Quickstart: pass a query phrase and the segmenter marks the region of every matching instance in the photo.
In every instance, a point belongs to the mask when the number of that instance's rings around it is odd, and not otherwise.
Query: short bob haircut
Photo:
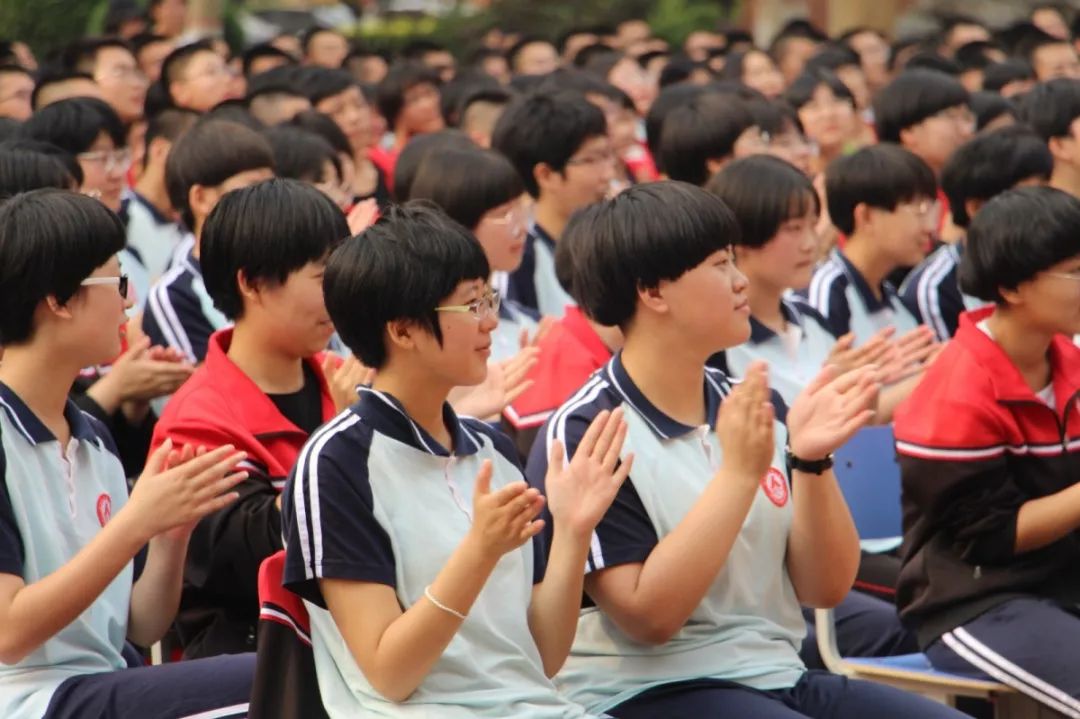
[[[0,305],[5,309],[0,315],[0,345],[15,345],[30,342],[34,333],[34,313],[40,302],[51,296],[63,305],[78,293],[82,281],[125,247],[126,232],[119,218],[98,201],[87,196],[64,190],[49,188],[19,194],[0,206]]]
[[[895,210],[898,204],[924,198],[932,200],[937,196],[937,184],[932,170],[922,159],[898,145],[884,143],[861,149],[853,154],[837,158],[826,168],[826,195],[830,216],[835,226],[848,236],[855,232],[855,208],[860,204],[889,211]]]
[[[978,91],[971,94],[971,100],[970,107],[976,119],[976,132],[982,131],[992,122],[1003,116],[1009,116],[1015,121],[1019,119],[1019,111],[1012,101],[995,92]]]
[[[72,189],[77,187],[75,178],[58,157],[29,147],[30,145],[43,144],[36,141],[24,141],[12,143],[0,143],[0,204],[18,194],[41,188]]]
[[[76,189],[82,185],[84,178],[81,166],[75,156],[63,149],[51,143],[44,141],[16,137],[0,144],[0,151],[15,152],[31,152],[46,156],[58,163],[69,177],[68,184],[56,185],[50,182],[45,184],[33,186],[26,186],[22,191],[44,187],[60,187],[64,189]]]
[[[409,198],[430,200],[439,206],[450,217],[470,230],[475,230],[485,213],[521,196],[525,191],[519,176],[508,160],[497,152],[480,148],[466,149],[449,149],[427,154],[411,184]]]
[[[404,205],[389,207],[375,224],[356,237],[342,243],[330,256],[324,278],[324,294],[328,311],[342,340],[364,364],[373,368],[383,368],[388,356],[385,338],[387,323],[404,320],[429,332],[441,343],[442,339],[436,307],[452,294],[461,282],[489,278],[490,269],[482,247],[469,232],[430,203],[411,202]]]
[[[1070,136],[1072,122],[1080,116],[1080,80],[1060,78],[1036,85],[1020,102],[1020,117],[1033,128],[1037,134],[1047,142],[1052,138]]]
[[[376,106],[392,130],[404,107],[406,93],[412,88],[426,84],[438,89],[441,84],[439,76],[436,72],[419,63],[413,62],[402,62],[391,65],[386,75],[376,86]]]
[[[899,143],[901,132],[948,108],[969,105],[969,93],[957,79],[937,71],[922,69],[911,69],[903,72],[874,96],[873,103],[875,125],[880,141]]]
[[[350,73],[344,70],[337,70],[320,67],[302,67],[279,73],[284,77],[289,78],[295,92],[308,98],[311,103],[315,105],[326,99],[340,94],[353,87],[359,87],[357,83]]]
[[[334,120],[327,115],[316,110],[305,110],[296,115],[284,125],[301,129],[318,135],[332,146],[338,155],[346,155],[351,158],[353,154],[351,145],[347,137]]]
[[[127,141],[124,126],[114,110],[106,103],[95,98],[70,98],[53,103],[35,113],[22,125],[20,135],[25,138],[48,142],[73,155],[88,151],[102,133],[108,136],[117,148],[126,147]]]
[[[235,320],[243,316],[244,305],[237,281],[238,273],[242,272],[248,282],[257,285],[279,286],[285,283],[290,275],[310,263],[325,260],[329,253],[350,234],[344,215],[323,193],[310,185],[296,180],[275,178],[225,194],[207,218],[201,242],[201,258],[206,288],[218,309],[229,318]]]
[[[739,225],[739,245],[754,248],[763,247],[775,236],[784,222],[803,217],[812,209],[819,216],[821,211],[820,200],[809,178],[800,170],[781,159],[766,155],[756,155],[737,160],[726,166],[710,180],[705,189],[720,198],[732,211]]]
[[[543,163],[559,174],[565,170],[566,164],[585,143],[594,137],[605,137],[607,133],[606,121],[603,112],[577,92],[538,92],[511,102],[499,119],[493,132],[492,147],[505,155],[515,167],[528,193],[534,197],[539,197],[539,188],[534,175],[535,166]]]
[[[1077,233],[1080,228],[1080,200],[1061,190],[1044,186],[1011,189],[990,200],[977,214],[970,225],[958,277],[961,288],[964,292],[985,301],[1004,304],[1001,289],[1013,289],[1058,263],[1080,255]]]
[[[327,178],[325,163],[329,162],[340,180],[342,173],[341,160],[334,148],[321,136],[311,131],[289,126],[277,126],[265,131],[264,135],[272,147],[275,173],[278,177],[295,179],[310,183],[328,182],[333,178]]]
[[[255,169],[273,169],[273,152],[267,140],[254,130],[236,123],[218,120],[201,120],[173,145],[166,162],[166,186],[170,200],[189,229],[194,230],[194,219],[189,203],[189,191],[194,186],[216,187],[235,175]]]
[[[949,159],[941,173],[941,187],[948,199],[954,223],[961,228],[966,227],[972,222],[965,206],[967,200],[986,201],[1030,178],[1049,180],[1054,166],[1054,159],[1045,142],[1028,127],[1021,125],[1013,125],[979,135],[958,148]]]
[[[823,67],[819,67],[803,72],[791,85],[784,94],[784,99],[797,110],[801,108],[811,101],[816,90],[823,86],[828,88],[837,99],[846,100],[853,108],[855,104],[854,96],[848,87],[830,70]]]
[[[673,84],[662,89],[646,115],[645,122],[646,144],[656,163],[658,169],[662,171],[662,162],[659,155],[660,145],[660,140],[664,123],[668,115],[677,108],[707,93],[706,89],[701,86],[690,84]]]
[[[984,70],[983,87],[984,91],[999,92],[1007,85],[1013,82],[1024,81],[1034,82],[1036,78],[1033,69],[1026,61],[1015,58],[1011,58],[999,63],[992,64]]]
[[[407,201],[411,196],[411,188],[421,165],[430,154],[436,154],[452,149],[470,149],[478,147],[465,133],[457,129],[444,129],[437,132],[415,136],[408,141],[398,156],[394,169],[394,183],[392,194],[394,200],[399,203]]]
[[[714,94],[705,94],[670,112],[664,121],[659,148],[659,154],[664,171],[669,178],[701,186],[709,180],[708,161],[726,158],[733,154],[735,144],[741,134],[755,125],[755,118],[746,105],[735,96]]]
[[[731,210],[717,197],[689,183],[664,181],[633,186],[613,199],[594,204],[574,213],[559,244],[567,243],[571,249],[572,287],[576,298],[587,315],[602,325],[627,328],[636,314],[638,290],[655,288],[664,280],[673,281],[703,262],[712,254],[740,242],[738,224]]]

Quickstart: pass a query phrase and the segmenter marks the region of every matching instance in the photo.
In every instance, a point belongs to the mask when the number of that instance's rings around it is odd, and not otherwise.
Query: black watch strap
[[[830,469],[834,466],[834,457],[832,453],[828,454],[824,458],[815,460],[806,460],[796,456],[788,444],[785,448],[785,455],[786,461],[789,471],[799,471],[819,475]]]

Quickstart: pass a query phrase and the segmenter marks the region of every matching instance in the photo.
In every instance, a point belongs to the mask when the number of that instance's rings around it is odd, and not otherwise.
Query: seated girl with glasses
[[[510,440],[481,421],[457,416],[445,399],[453,387],[480,383],[485,377],[500,302],[486,284],[491,270],[480,244],[464,228],[430,206],[408,204],[393,208],[358,237],[345,241],[329,258],[324,283],[327,310],[343,340],[365,364],[378,370],[371,388],[361,388],[359,401],[312,435],[286,485],[282,512],[286,552],[285,585],[304,598],[311,617],[312,642],[320,691],[327,713],[334,719],[359,716],[464,718],[521,716],[560,719],[588,716],[583,709],[558,695],[549,678],[561,668],[573,640],[590,537],[632,465],[630,459],[617,466],[626,430],[619,411],[597,417],[573,463],[564,463],[561,449],[552,450],[546,498],[525,482]],[[554,518],[554,537],[546,555],[537,536],[546,524],[537,517],[545,504]]]
[[[908,401],[895,414],[895,432],[902,476],[906,547],[897,604],[934,666],[942,670],[1006,683],[1065,716],[1080,716],[1080,614],[1080,579],[1075,570],[1080,557],[1080,485],[1076,484],[1080,457],[1080,351],[1069,338],[1080,332],[1080,200],[1055,188],[1031,187],[1010,190],[987,202],[971,221],[959,270],[961,290],[993,305],[961,315],[959,328]]]

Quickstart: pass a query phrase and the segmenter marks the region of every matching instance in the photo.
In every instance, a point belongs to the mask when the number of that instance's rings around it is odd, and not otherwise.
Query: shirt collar
[[[887,280],[881,284],[882,299],[878,300],[873,293],[868,283],[861,273],[844,254],[834,249],[834,255],[839,259],[842,269],[848,277],[869,312],[873,312],[885,309],[891,308],[893,299],[897,296],[895,289]]]
[[[56,440],[55,436],[12,389],[0,381],[0,408],[7,413],[12,422],[27,441],[33,446],[42,443]],[[78,407],[69,399],[65,405],[64,414],[74,439],[81,441],[94,442],[97,437],[91,424]]]
[[[776,337],[776,332],[762,323],[752,315],[750,317],[751,331],[750,342],[756,345],[764,343]],[[794,305],[785,298],[782,298],[780,304],[781,312],[786,322],[792,323],[802,327],[802,315]]]
[[[447,457],[452,454],[422,427],[411,418],[398,400],[388,393],[365,387],[359,387],[360,401],[350,409],[375,430],[415,449],[434,456]],[[454,456],[469,456],[476,453],[483,443],[460,420],[448,402],[443,403],[443,421],[451,434]]]
[[[622,397],[623,401],[644,418],[654,433],[664,440],[678,438],[695,431],[697,427],[687,425],[672,418],[656,407],[637,387],[626,371],[619,352],[611,360],[602,371],[616,393]],[[710,374],[707,368],[703,390],[705,399],[707,424],[710,428],[714,428],[717,414],[723,395],[722,383]]]
[[[198,277],[202,278],[201,265],[199,259],[195,256],[194,243],[183,261],[188,270]]]
[[[536,239],[544,243],[553,253],[556,244],[554,239],[551,236],[544,228],[534,221],[530,226],[529,230],[529,234]]]
[[[132,190],[131,199],[139,204],[147,210],[154,222],[158,225],[174,225],[177,224],[167,217],[155,206],[146,198],[136,191]]]

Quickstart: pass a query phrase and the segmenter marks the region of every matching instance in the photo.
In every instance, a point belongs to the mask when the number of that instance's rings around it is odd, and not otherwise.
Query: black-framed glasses
[[[122,299],[127,299],[129,287],[129,279],[127,275],[122,275],[111,277],[92,277],[84,280],[79,284],[82,286],[90,286],[115,284]]]

